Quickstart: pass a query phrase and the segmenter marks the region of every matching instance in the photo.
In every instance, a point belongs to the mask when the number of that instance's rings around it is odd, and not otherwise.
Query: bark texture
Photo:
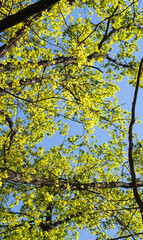
[[[47,10],[49,11],[59,0],[41,0],[37,2],[26,7],[20,11],[19,11],[16,13],[5,18],[0,21],[0,32],[2,32],[9,28],[14,26],[22,22],[26,22],[30,17],[35,18],[39,17],[41,15],[42,11]]]

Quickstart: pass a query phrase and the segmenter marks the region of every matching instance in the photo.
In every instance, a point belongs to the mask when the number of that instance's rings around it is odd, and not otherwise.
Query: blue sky
[[[134,92],[134,88],[128,84],[128,77],[124,77],[123,81],[118,83],[120,90],[116,95],[118,97],[119,103],[119,104],[123,104],[122,108],[126,110],[131,110]],[[57,133],[49,139],[45,138],[42,143],[42,144],[45,148],[49,148],[53,146],[60,145],[63,140],[65,138]],[[137,101],[136,112],[136,116],[140,115],[143,121],[143,90],[141,89],[140,88]],[[101,143],[105,142],[109,140],[109,136],[107,132],[104,130],[96,128],[95,133],[95,135],[99,137],[98,138],[99,143]],[[72,135],[83,132],[82,131],[82,127],[76,123],[68,120],[68,124],[70,128],[69,131],[69,137],[72,133]],[[79,233],[79,240],[87,240],[92,239],[90,240],[95,240],[95,239],[94,235],[91,235],[89,231],[83,230],[82,231],[78,231]],[[134,127],[134,132],[138,133],[139,138],[143,138],[143,124],[135,124]],[[142,38],[139,42],[139,45],[140,49],[139,53],[136,53],[136,54],[140,60],[142,56],[142,51],[143,41]],[[110,230],[109,228],[108,233],[111,237],[115,237],[116,229],[114,230]],[[76,17],[78,16],[78,12],[77,10],[73,16]],[[94,15],[95,20],[93,20],[99,22],[99,19]],[[63,122],[67,122],[66,121],[62,119]],[[117,50],[116,47],[115,45],[115,50]],[[70,236],[70,231],[69,234]]]
[[[132,86],[129,86],[128,81],[126,76],[121,83],[120,81],[118,84],[120,91],[116,94],[119,100],[119,104],[124,104],[122,107],[127,110],[131,110],[132,102],[133,101],[134,89]],[[46,149],[44,150],[48,149],[53,146],[58,146],[63,142],[64,138],[63,136],[57,133],[54,136],[49,139],[48,137],[44,138],[43,142],[38,144],[39,147],[41,145]],[[140,115],[143,121],[143,91],[141,88],[139,91],[137,102],[136,112],[136,116]],[[70,128],[69,131],[69,136],[72,135],[79,133],[83,131],[82,127],[78,124],[74,122],[69,120],[68,123]],[[100,143],[108,141],[109,137],[109,136],[105,130],[103,130],[96,128],[95,133],[95,135],[98,135],[99,144]],[[79,231],[79,240],[87,240],[91,239],[92,240],[96,238],[89,233],[91,232],[86,232],[86,230],[81,230],[83,231]],[[139,124],[135,124],[134,131],[138,134],[139,138],[142,138],[143,134],[143,124],[137,125]],[[140,50],[141,51],[137,54],[139,58],[140,60],[142,56],[142,51],[143,41],[142,38],[139,42]],[[115,232],[110,230],[107,232],[112,236],[114,236]],[[75,15],[72,16],[76,17],[78,13],[79,12],[75,12]],[[95,15],[95,21],[99,21]],[[63,122],[66,122],[66,120],[62,119]],[[20,206],[19,204],[18,209]],[[17,210],[16,207],[15,210]]]

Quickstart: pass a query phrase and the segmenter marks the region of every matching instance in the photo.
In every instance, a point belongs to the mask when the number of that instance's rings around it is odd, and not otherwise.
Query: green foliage
[[[1,156],[0,170],[1,192],[0,233],[1,239],[46,239],[53,240],[78,238],[77,230],[87,229],[94,235],[94,239],[108,239],[111,229],[117,229],[117,236],[124,236],[129,235],[128,239],[142,231],[142,220],[139,208],[130,185],[128,189],[123,186],[117,186],[118,183],[131,183],[131,175],[129,169],[128,154],[128,126],[130,122],[130,112],[123,109],[117,98],[118,86],[118,81],[125,81],[127,76],[131,85],[135,86],[137,78],[140,60],[137,54],[139,50],[138,41],[142,36],[143,30],[143,17],[139,1],[89,0],[77,1],[71,6],[66,0],[61,0],[53,6],[51,10],[45,10],[36,18],[31,18],[25,22],[14,25],[1,33],[0,60],[0,145]],[[0,10],[0,20],[16,13],[33,3],[33,1],[2,1],[2,6]],[[142,146],[143,142],[134,135],[134,146],[133,155],[136,173],[138,182],[142,180],[143,171],[142,166]],[[55,135],[61,139],[61,144],[50,144]],[[102,141],[103,134],[107,134],[107,142]],[[138,239],[143,239],[143,235],[137,235]],[[74,134],[73,128],[77,129],[78,133]],[[141,78],[139,87],[143,87]],[[139,192],[142,197],[141,187]]]

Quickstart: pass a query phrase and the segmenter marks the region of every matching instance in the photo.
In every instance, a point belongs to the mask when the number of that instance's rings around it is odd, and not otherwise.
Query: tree
[[[1,162],[0,168],[1,190],[1,212],[0,217],[1,239],[69,239],[78,238],[77,229],[81,230],[85,228],[95,235],[95,239],[143,239],[142,231],[143,221],[142,181],[143,170],[142,165],[143,143],[133,131],[135,121],[139,122],[135,115],[137,97],[139,88],[142,88],[142,67],[143,61],[142,54],[138,55],[139,47],[138,40],[142,37],[143,27],[143,19],[141,5],[141,1],[124,1],[100,0],[68,1],[63,0],[17,1],[3,0],[0,7],[0,28],[1,36],[0,55],[1,59],[0,66],[0,120],[1,124],[0,133],[0,140]],[[128,75],[129,84],[134,87],[134,96],[131,100],[132,106],[131,111],[125,110],[117,98],[116,94],[119,90],[118,81],[126,81]],[[50,147],[50,141],[54,135],[63,137],[61,143]],[[109,136],[107,142],[100,142],[100,138],[96,132],[100,129]],[[110,238],[110,229],[117,229],[116,237]],[[77,126],[77,134],[70,134],[71,126]]]

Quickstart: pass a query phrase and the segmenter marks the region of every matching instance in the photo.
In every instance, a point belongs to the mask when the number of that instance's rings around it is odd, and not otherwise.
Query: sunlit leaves
[[[131,180],[127,159],[127,131],[130,113],[122,108],[116,96],[120,90],[117,84],[127,76],[130,84],[135,85],[139,62],[136,53],[139,49],[137,41],[141,38],[143,21],[138,1],[97,1],[85,0],[77,1],[72,6],[66,1],[60,1],[50,11],[46,10],[35,20],[30,19],[28,23],[21,23],[8,29],[1,34],[1,43],[0,52],[5,47],[9,48],[0,61],[0,111],[1,109],[0,120],[1,125],[0,132],[1,168],[3,169],[0,175],[1,193],[1,234],[3,239],[49,239],[69,239],[78,238],[77,229],[88,229],[98,239],[106,239],[109,229],[119,228],[118,235],[130,232],[137,233],[141,228],[141,218],[131,190],[124,190],[120,188],[109,188],[102,184],[118,183],[120,181],[130,182]],[[0,14],[0,18],[4,19],[7,15],[11,15],[33,2],[27,1],[4,1]],[[139,181],[143,174],[142,163],[142,142],[134,136],[135,142],[133,154],[136,172]],[[12,39],[16,37],[17,30],[24,28],[22,35],[12,44]],[[10,169],[21,175],[17,176],[13,173],[13,179],[8,176]],[[31,182],[35,178],[41,181],[39,185]],[[14,127],[16,133],[12,139],[11,135]],[[58,139],[53,143],[51,143],[54,137]],[[6,113],[13,125],[7,120]],[[47,187],[42,181],[47,180]],[[103,134],[108,136],[106,141]],[[72,232],[70,237],[68,231]],[[142,79],[140,85],[142,88]],[[56,141],[62,141],[57,144]]]

